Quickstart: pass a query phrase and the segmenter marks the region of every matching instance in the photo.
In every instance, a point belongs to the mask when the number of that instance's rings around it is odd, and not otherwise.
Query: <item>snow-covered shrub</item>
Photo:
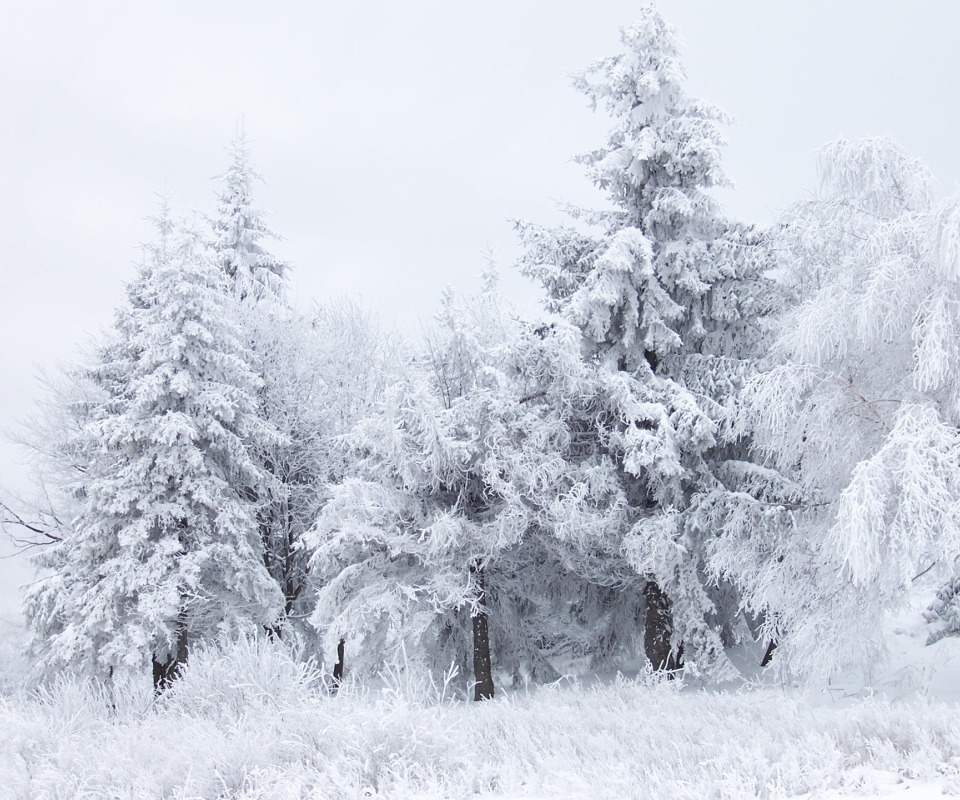
[[[195,649],[179,678],[159,699],[157,708],[173,717],[195,717],[232,725],[244,715],[259,714],[265,717],[298,709],[318,701],[319,696],[332,693],[333,688],[312,659],[289,644],[264,635],[242,637],[228,645],[206,645]]]

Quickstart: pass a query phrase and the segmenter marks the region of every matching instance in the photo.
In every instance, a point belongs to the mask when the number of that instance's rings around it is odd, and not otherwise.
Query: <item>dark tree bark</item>
[[[760,663],[761,668],[769,665],[777,646],[777,642],[775,640],[771,640]]]
[[[334,687],[337,688],[340,686],[344,672],[344,660],[345,640],[341,638],[339,641],[337,648],[337,657],[338,659],[333,669],[332,678]]]
[[[478,589],[478,612],[472,616],[473,630],[473,661],[475,681],[474,688],[474,700],[479,701],[493,698],[495,691],[492,674],[492,666],[489,643],[488,618],[486,610],[484,573],[482,568],[474,566],[470,570],[475,576]]]
[[[672,645],[673,622],[669,599],[654,581],[649,581],[644,588],[644,594],[646,601],[644,645],[646,655],[654,671],[666,670],[671,671],[678,669],[681,665],[682,653],[682,645],[675,654],[671,653]]]
[[[162,694],[179,675],[182,668],[186,663],[188,655],[188,642],[186,624],[181,620],[177,622],[175,647],[174,651],[168,654],[164,660],[159,660],[155,653],[152,658],[154,691],[157,695]]]
[[[659,359],[657,355],[654,351],[644,350],[644,355],[652,371],[656,374],[659,363]]]

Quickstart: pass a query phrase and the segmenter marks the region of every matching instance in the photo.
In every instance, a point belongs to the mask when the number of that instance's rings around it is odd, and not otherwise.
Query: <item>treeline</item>
[[[103,678],[151,671],[158,690],[174,677],[195,644],[256,634],[295,639],[338,673],[373,674],[390,664],[442,673],[457,664],[478,699],[494,696],[495,680],[550,679],[558,658],[588,658],[596,668],[642,652],[655,670],[679,670],[719,680],[736,675],[725,650],[747,639],[763,641],[774,664],[816,676],[880,651],[880,618],[920,581],[942,587],[929,613],[934,638],[959,629],[960,477],[960,201],[934,205],[928,171],[886,140],[840,141],[822,150],[821,191],[766,228],[730,219],[711,192],[727,183],[721,166],[723,112],[685,93],[675,34],[650,7],[622,36],[623,51],[581,72],[574,85],[613,120],[606,143],[579,159],[607,200],[599,210],[569,209],[569,223],[555,228],[517,222],[524,249],[520,269],[544,288],[546,307],[533,318],[511,311],[491,268],[476,296],[445,295],[433,329],[416,345],[400,343],[353,305],[322,305],[311,315],[294,310],[286,295],[288,267],[268,251],[272,235],[252,197],[257,175],[240,138],[212,216],[177,220],[166,205],[111,330],[85,363],[61,375],[32,436],[46,501],[26,510],[5,502],[4,521],[15,535],[39,537],[42,576],[25,595],[31,654],[43,674],[74,669]]]

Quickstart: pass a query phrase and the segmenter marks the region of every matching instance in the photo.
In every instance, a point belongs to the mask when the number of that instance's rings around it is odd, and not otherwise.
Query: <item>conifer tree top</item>
[[[648,235],[656,233],[650,211],[658,211],[667,223],[666,212],[691,218],[704,198],[694,196],[696,190],[728,184],[719,159],[724,140],[719,125],[727,120],[722,110],[687,95],[683,88],[685,74],[679,58],[679,44],[675,30],[666,23],[654,7],[646,7],[638,21],[620,32],[624,53],[597,61],[575,77],[574,86],[589,97],[594,108],[601,102],[615,121],[605,148],[580,156],[597,185],[607,190],[611,201],[630,215],[629,223],[643,228]],[[671,209],[663,204],[678,189],[689,197],[687,205],[674,195]]]
[[[563,314],[583,331],[588,350],[604,363],[631,371],[657,366],[674,355],[725,355],[756,340],[755,319],[764,311],[760,274],[764,266],[749,251],[757,238],[753,231],[728,219],[711,191],[728,183],[721,166],[723,111],[686,93],[676,34],[653,7],[646,7],[635,24],[621,31],[622,53],[596,62],[575,77],[574,86],[609,113],[613,123],[604,147],[579,157],[592,181],[607,194],[612,208],[569,211],[582,226],[549,229],[523,223],[519,227],[528,249],[520,262],[526,273],[543,282],[551,309]]]
[[[253,184],[264,177],[252,167],[249,151],[249,141],[241,128],[229,148],[232,160],[231,166],[220,178],[224,187],[218,195],[218,207],[213,223],[215,248],[220,266],[226,274],[236,282],[242,294],[246,294],[248,283],[253,289],[253,293],[258,296],[267,291],[279,294],[290,266],[267,251],[262,244],[264,239],[280,240],[279,236],[266,224],[264,211],[255,205],[253,195]]]

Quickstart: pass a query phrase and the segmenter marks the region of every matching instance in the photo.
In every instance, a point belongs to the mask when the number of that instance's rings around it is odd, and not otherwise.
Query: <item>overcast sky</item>
[[[602,144],[607,124],[569,85],[569,73],[618,50],[618,30],[636,17],[638,2],[539,2],[488,0],[481,4],[375,0],[371,2],[65,2],[6,3],[0,43],[0,427],[11,430],[33,411],[37,367],[54,368],[113,318],[155,208],[155,192],[170,186],[176,206],[210,210],[238,118],[244,117],[255,163],[267,180],[257,196],[284,240],[275,251],[293,262],[292,287],[302,303],[344,295],[359,297],[386,320],[411,333],[432,314],[445,284],[472,291],[488,247],[508,274],[518,250],[508,217],[557,222],[556,199],[591,204],[599,198],[569,157]],[[960,174],[959,3],[949,0],[806,0],[802,2],[661,0],[658,7],[681,32],[690,90],[734,116],[725,163],[737,189],[724,195],[732,212],[762,223],[815,187],[814,151],[832,138],[887,134],[929,163],[944,195],[955,191]],[[16,448],[1,442],[0,485],[25,487]],[[20,566],[0,562],[0,606],[10,603]],[[505,287],[523,303],[535,296],[522,279],[509,273]]]

